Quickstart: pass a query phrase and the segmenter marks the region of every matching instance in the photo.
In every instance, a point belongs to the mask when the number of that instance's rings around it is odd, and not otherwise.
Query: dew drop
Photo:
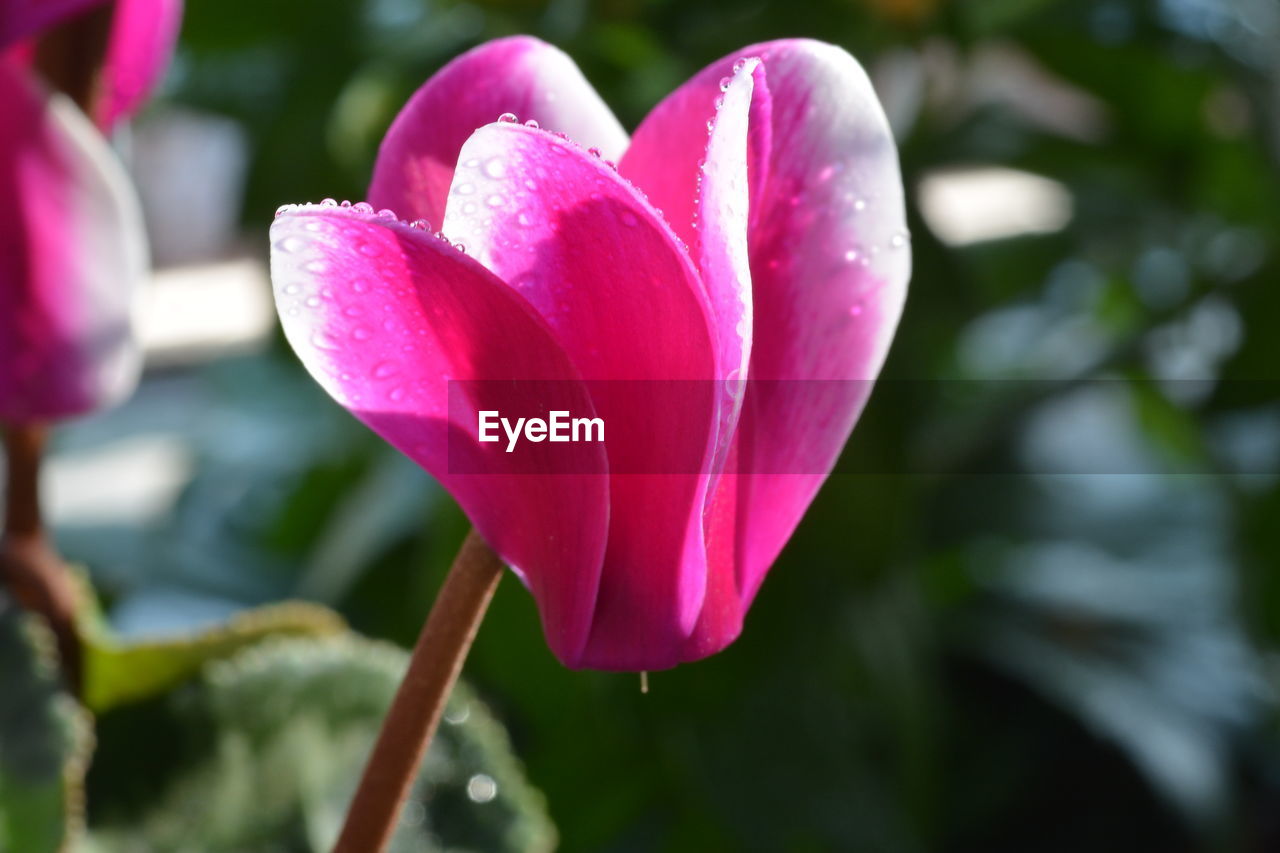
[[[404,389],[400,387],[396,387],[389,392],[388,397],[392,402],[398,402],[404,399],[405,395]]]
[[[328,266],[324,261],[314,260],[307,263],[303,266],[303,269],[314,274],[322,274],[328,271]]]
[[[336,343],[331,336],[324,332],[318,331],[311,335],[310,341],[313,346],[319,349],[330,350],[334,350],[338,348]]]
[[[386,208],[379,210],[377,214],[379,218],[386,220],[395,220],[398,218],[394,211]]]
[[[388,361],[384,361],[375,366],[373,373],[374,378],[379,379],[384,379],[395,375],[398,371],[398,367],[394,362]]]
[[[415,219],[410,224],[411,227],[417,230],[430,230],[431,225],[426,219]]]
[[[348,209],[352,207],[352,203],[348,200],[344,200],[340,202],[339,207],[344,209]]]
[[[373,206],[366,202],[357,202],[352,207],[352,211],[363,214],[370,214],[374,212]]]
[[[369,257],[377,257],[380,253],[380,249],[375,243],[367,242],[361,242],[358,246],[358,251],[363,255]]]
[[[861,302],[855,302],[850,308],[849,312],[851,316],[856,317],[861,315],[863,311],[863,307]]]
[[[358,293],[366,293],[369,287],[367,282],[361,279],[358,279],[352,282],[353,289]]]
[[[308,297],[305,301],[306,306],[310,308],[318,308],[321,304],[321,299],[317,296],[312,296]]]
[[[728,76],[721,78],[719,82],[719,88],[721,92],[727,92],[729,88],[732,81],[732,77]]]
[[[523,183],[526,188],[530,190],[536,190],[537,186],[536,182],[530,178],[526,178]]]
[[[498,122],[505,123],[513,123],[517,121],[517,117],[514,113],[506,112],[497,117]]]
[[[623,225],[629,227],[635,227],[639,224],[639,220],[632,212],[624,210],[621,214],[620,218]]]
[[[504,198],[498,194],[490,194],[485,200],[486,205],[492,208],[501,207],[504,203]]]
[[[352,333],[352,336],[357,340],[362,341],[367,340],[371,337],[371,333],[366,327],[361,326],[355,328]]]
[[[890,246],[895,249],[901,248],[906,245],[908,239],[907,235],[901,232],[897,232],[891,237]]]
[[[283,287],[283,293],[290,295],[296,294],[301,291],[301,286],[296,283],[291,283]]]
[[[477,210],[477,206],[475,202],[469,201],[462,206],[462,212],[466,215],[473,215]]]
[[[454,193],[461,195],[468,195],[475,192],[475,186],[469,182],[464,182],[455,186]]]
[[[296,209],[296,205],[290,204],[285,204],[280,206],[279,206],[275,212],[275,217],[278,218],[284,214],[284,213],[291,212]]]
[[[483,171],[486,176],[496,179],[504,176],[506,172],[506,166],[502,159],[498,157],[494,157],[486,161],[484,165]]]
[[[867,205],[864,199],[859,198],[859,199],[854,200],[853,205],[854,211],[861,212],[865,210]]]
[[[527,227],[532,224],[532,220],[524,210],[518,213],[516,220],[519,225]]]
[[[478,157],[472,157],[461,163],[465,168],[474,169],[479,167],[481,162]]]
[[[333,198],[324,198],[320,203],[320,207],[330,208],[338,206],[338,202]]]
[[[532,129],[539,129],[540,126],[537,120],[533,119],[530,119],[524,122],[525,126]]]
[[[859,255],[856,249],[848,249],[844,254],[844,258],[846,262],[852,263],[858,259]]]
[[[276,242],[275,247],[278,251],[287,254],[295,253],[306,246],[306,241],[301,238],[294,236],[288,236]]]

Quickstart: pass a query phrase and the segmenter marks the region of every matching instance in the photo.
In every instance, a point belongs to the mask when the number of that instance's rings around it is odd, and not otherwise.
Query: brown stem
[[[42,426],[21,425],[4,429],[7,479],[4,534],[0,539],[0,581],[24,608],[45,618],[56,638],[62,670],[68,689],[75,695],[79,695],[81,680],[81,650],[75,622],[78,594],[75,584],[62,561],[52,547],[43,529],[39,493],[39,472],[46,436]]]
[[[37,69],[52,87],[67,94],[86,114],[93,115],[92,106],[98,89],[101,65],[112,25],[115,3],[109,1],[77,15],[43,35],[37,45],[35,64]]]
[[[399,812],[439,723],[447,700],[504,568],[498,557],[474,530],[468,534],[431,609],[354,796],[334,853],[378,853],[386,848],[394,832]]]

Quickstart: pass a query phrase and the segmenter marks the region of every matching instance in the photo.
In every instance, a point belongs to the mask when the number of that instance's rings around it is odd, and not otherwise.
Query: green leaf
[[[195,837],[204,851],[330,850],[362,768],[408,659],[404,650],[349,634],[321,639],[274,638],[208,667],[191,690],[174,695],[172,706],[188,735],[209,743],[204,758],[189,762],[160,790],[154,791],[142,813],[124,814],[119,810],[94,827],[92,849],[104,853],[120,850],[180,851]],[[452,696],[444,723],[427,757],[391,847],[392,851],[549,851],[556,845],[556,834],[547,816],[542,796],[528,785],[502,728],[469,689],[460,685]]]
[[[83,779],[94,740],[88,715],[61,689],[54,640],[40,620],[23,613],[9,598],[0,592],[0,853],[41,853],[66,849],[81,832],[83,821]]]
[[[184,635],[167,636],[141,641],[131,641],[118,637],[101,615],[96,601],[86,582],[83,609],[79,619],[79,628],[84,646],[85,668],[83,700],[90,709],[100,712],[126,703],[162,693],[196,674],[206,662],[227,657],[271,635],[332,635],[346,630],[345,622],[335,613],[321,606],[299,602],[288,602],[247,610],[232,616],[226,623],[213,628]]]

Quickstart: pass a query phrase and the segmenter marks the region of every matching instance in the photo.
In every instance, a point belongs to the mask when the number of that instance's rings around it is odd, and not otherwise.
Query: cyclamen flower
[[[34,54],[31,38],[95,4],[81,0],[0,0],[0,169],[0,194],[9,201],[0,212],[0,422],[15,424],[60,419],[100,409],[126,396],[135,386],[141,360],[129,320],[133,296],[148,267],[145,234],[139,207],[124,169],[94,125],[67,97],[51,93],[30,67]],[[172,50],[182,9],[180,0],[117,0],[92,114],[101,128],[108,129],[137,108],[162,71]]]
[[[896,150],[885,118],[862,68],[840,48],[803,39],[753,45],[706,68],[661,103],[630,139],[566,55],[534,39],[520,37],[490,42],[451,62],[416,93],[387,133],[375,167],[368,205],[286,205],[272,226],[272,275],[285,334],[316,381],[372,429],[439,479],[536,598],[550,647],[568,666],[623,670],[660,669],[713,654],[734,640],[761,582],[834,464],[884,359],[904,302],[910,263]],[[450,452],[475,442],[478,410],[495,408],[482,384],[460,406],[448,380],[505,380],[503,404],[530,403],[554,380],[566,409],[599,415],[610,429],[605,444],[572,444],[573,473],[531,473],[490,453],[487,474],[461,472]],[[626,394],[608,394],[596,380],[706,380],[716,391],[665,408],[638,383]],[[664,456],[695,460],[692,469],[660,468]]]

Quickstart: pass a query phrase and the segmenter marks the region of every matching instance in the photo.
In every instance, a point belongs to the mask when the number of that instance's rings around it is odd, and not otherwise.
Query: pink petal
[[[715,442],[715,403],[710,382],[682,383],[714,377],[715,356],[707,302],[692,263],[658,215],[605,161],[552,134],[512,123],[496,123],[479,129],[461,149],[443,230],[527,299],[545,319],[587,380],[649,380],[639,383],[589,382],[597,409],[607,425],[611,475],[611,523],[595,623],[580,665],[606,669],[656,669],[674,665],[701,609],[706,583],[701,517],[709,458]]]
[[[509,460],[498,445],[477,445],[476,409],[543,405],[525,396],[546,393],[548,382],[505,383],[500,406],[487,396],[450,404],[450,380],[553,380],[565,396],[562,407],[588,417],[592,406],[578,373],[545,324],[519,296],[480,265],[441,239],[398,221],[335,206],[306,206],[281,214],[272,226],[272,275],[278,308],[287,338],[313,377],[337,400],[391,444],[429,471],[452,493],[486,541],[525,579],[539,604],[549,644],[561,660],[577,660],[589,630],[604,551],[608,516],[608,483],[603,446],[595,443],[570,444],[580,474],[534,475],[524,472],[473,474],[465,471],[502,471]],[[459,447],[470,463],[459,465]]]
[[[755,322],[749,371],[751,376],[739,427],[739,497],[738,584],[747,605],[838,457],[884,360],[903,305],[910,268],[901,180],[893,138],[866,75],[854,59],[838,47],[808,40],[785,40],[752,46],[710,65],[661,103],[639,128],[624,164],[657,202],[679,211],[678,189],[696,169],[697,137],[710,115],[720,82],[739,57],[760,57],[769,86],[768,133],[753,126],[752,152],[768,150],[763,163],[752,162],[750,249]],[[669,172],[641,162],[656,159],[661,150]]]
[[[0,195],[6,201],[0,208],[0,419],[12,423],[64,418],[110,405],[133,390],[141,361],[131,327],[131,305],[136,289],[148,269],[145,236],[139,207],[122,166],[89,121],[65,97],[48,95],[20,69],[0,61]]]
[[[101,4],[105,0],[3,0],[0,4],[0,49],[56,24],[95,5]]]
[[[517,36],[488,42],[451,61],[418,90],[394,121],[382,143],[369,192],[370,201],[377,206],[394,209],[403,216],[440,223],[459,150],[473,131],[507,113],[538,122],[547,129],[565,133],[585,146],[595,146],[612,158],[620,155],[627,143],[626,133],[571,59],[560,50],[530,36]]]
[[[136,112],[162,76],[170,61],[177,41],[183,13],[183,0],[117,0],[101,80],[101,91],[94,110],[96,122],[107,131],[122,119],[127,118]]]

